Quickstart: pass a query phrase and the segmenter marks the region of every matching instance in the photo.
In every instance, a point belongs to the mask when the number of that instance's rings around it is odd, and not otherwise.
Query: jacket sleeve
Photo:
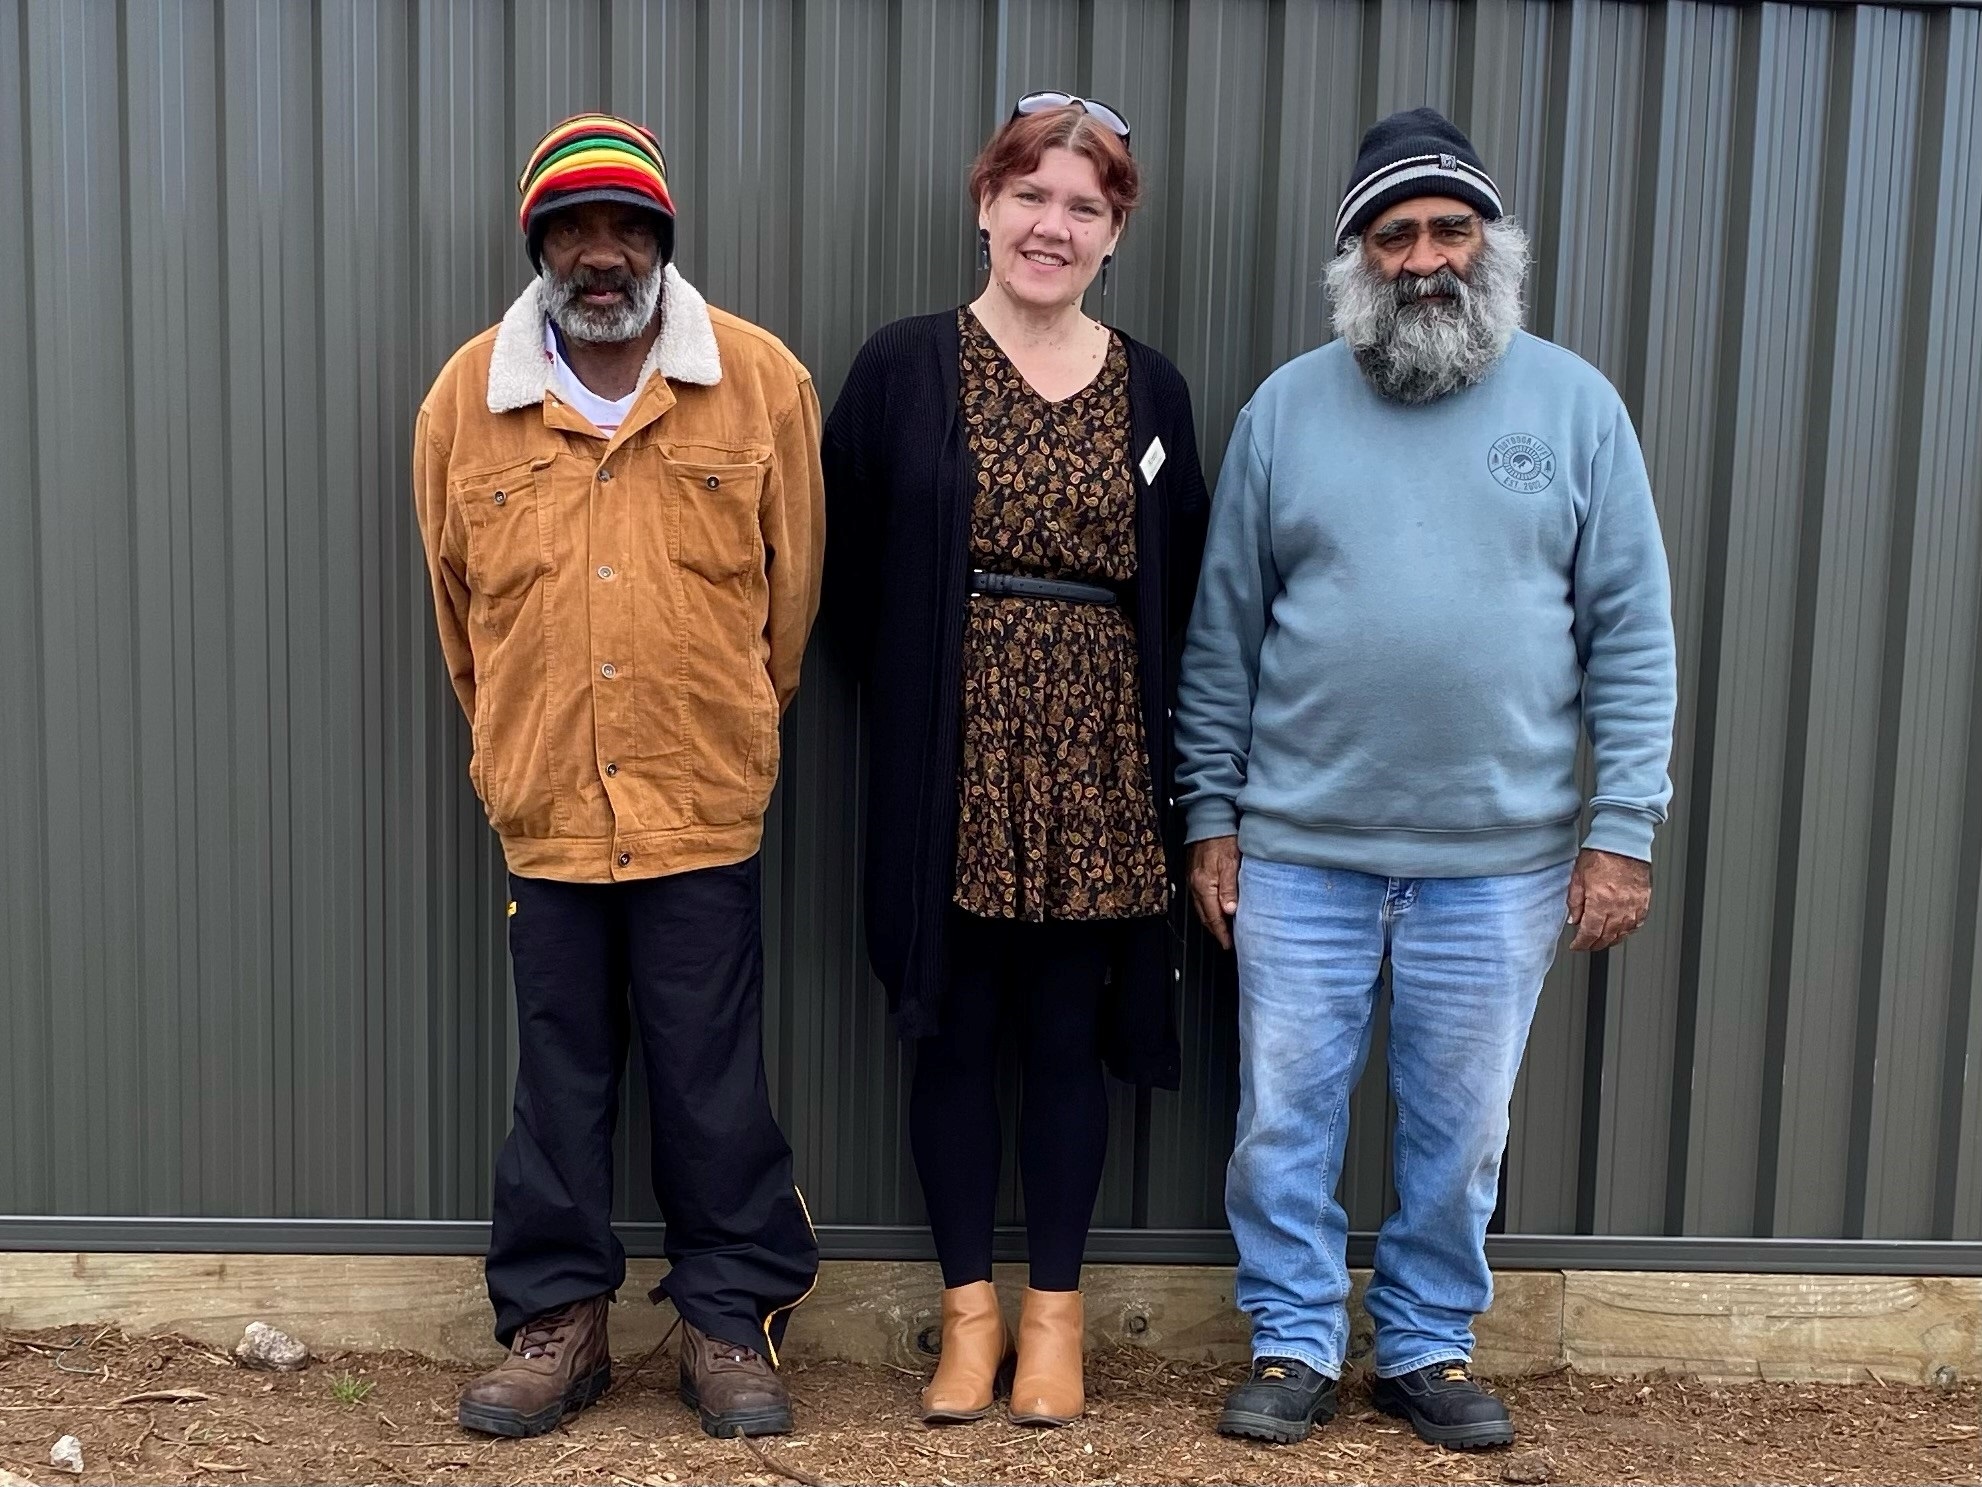
[[[782,711],[798,689],[803,654],[819,606],[826,523],[820,452],[820,417],[816,391],[808,375],[800,383],[797,399],[776,430],[772,460],[759,516],[768,559],[769,608],[765,635],[768,647],[767,667]]]
[[[878,584],[877,552],[884,527],[883,509],[887,492],[876,484],[875,468],[882,462],[873,446],[875,427],[870,411],[885,381],[876,341],[871,338],[856,357],[824,426],[823,465],[829,526],[835,534],[827,555],[823,603],[829,635],[856,672],[864,668],[872,648],[877,611],[873,598]]]
[[[1236,834],[1239,818],[1237,799],[1246,778],[1261,654],[1270,606],[1281,587],[1271,548],[1269,471],[1256,447],[1250,404],[1234,425],[1211,511],[1201,575],[1185,648],[1176,714],[1179,802],[1187,817],[1186,842]]]
[[[1672,791],[1667,772],[1677,703],[1675,645],[1666,557],[1642,452],[1622,406],[1593,461],[1590,503],[1579,537],[1574,567],[1575,639],[1584,674],[1583,713],[1595,764],[1595,789],[1585,846],[1649,861],[1655,827],[1663,821]]]
[[[476,702],[474,661],[468,634],[469,598],[465,536],[459,521],[451,521],[448,498],[449,453],[435,439],[427,410],[422,409],[416,423],[413,456],[413,486],[416,510],[434,603],[437,631],[452,685],[465,715],[473,722]]]

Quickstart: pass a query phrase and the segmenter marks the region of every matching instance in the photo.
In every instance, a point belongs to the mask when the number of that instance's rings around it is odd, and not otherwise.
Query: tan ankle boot
[[[992,1406],[998,1374],[1010,1351],[1010,1340],[992,1282],[982,1281],[942,1291],[942,1340],[937,1372],[920,1396],[925,1424],[960,1423],[981,1419]]]
[[[1014,1424],[1060,1427],[1080,1417],[1084,1410],[1083,1365],[1084,1308],[1081,1292],[1044,1292],[1028,1288],[1024,1292],[1018,1342],[1018,1356],[1010,1409]]]

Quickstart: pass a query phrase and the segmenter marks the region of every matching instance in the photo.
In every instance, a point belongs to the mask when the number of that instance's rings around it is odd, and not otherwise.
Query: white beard
[[[1387,281],[1365,258],[1360,238],[1350,240],[1328,267],[1325,283],[1332,301],[1334,326],[1374,389],[1387,399],[1408,404],[1424,404],[1481,381],[1497,363],[1521,325],[1529,248],[1525,231],[1510,218],[1482,224],[1483,240],[1465,279],[1446,269],[1426,279],[1410,275]],[[1424,297],[1437,292],[1454,296],[1450,301]]]
[[[631,281],[624,299],[616,306],[602,310],[586,305],[579,296],[594,277],[582,269],[563,279],[546,267],[541,270],[543,311],[568,338],[598,344],[616,344],[636,339],[651,323],[662,293],[665,264],[657,262],[647,277]]]

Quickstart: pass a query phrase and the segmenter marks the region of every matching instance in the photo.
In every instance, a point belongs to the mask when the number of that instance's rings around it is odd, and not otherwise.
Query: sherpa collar
[[[550,386],[552,367],[544,351],[546,315],[541,303],[542,281],[534,278],[505,314],[498,329],[489,369],[487,401],[490,412],[499,413],[540,405]],[[650,352],[636,386],[641,388],[655,372],[673,381],[715,386],[721,379],[719,350],[706,301],[669,263],[664,270],[661,332]]]

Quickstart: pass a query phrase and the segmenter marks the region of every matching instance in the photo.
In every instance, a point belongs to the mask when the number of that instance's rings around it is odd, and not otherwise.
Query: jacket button
[[[609,679],[613,679],[616,675],[616,668],[613,664],[608,662],[602,665],[600,669],[602,677]]]
[[[597,576],[602,580],[611,580],[614,576],[614,571],[610,566],[602,565],[597,570]]]
[[[720,483],[719,477],[711,475],[706,478],[705,483],[708,489],[718,489]]]
[[[619,771],[616,762],[609,762],[606,766],[604,771],[607,777],[615,777]]]
[[[617,862],[620,867],[625,867],[629,865],[632,859],[630,853],[624,852],[618,853]]]
[[[597,478],[600,482],[608,482],[613,478],[610,469],[602,468],[598,471]]]
[[[494,504],[498,506],[504,505],[507,499],[507,495],[505,491],[499,489],[494,492],[492,499]]]

